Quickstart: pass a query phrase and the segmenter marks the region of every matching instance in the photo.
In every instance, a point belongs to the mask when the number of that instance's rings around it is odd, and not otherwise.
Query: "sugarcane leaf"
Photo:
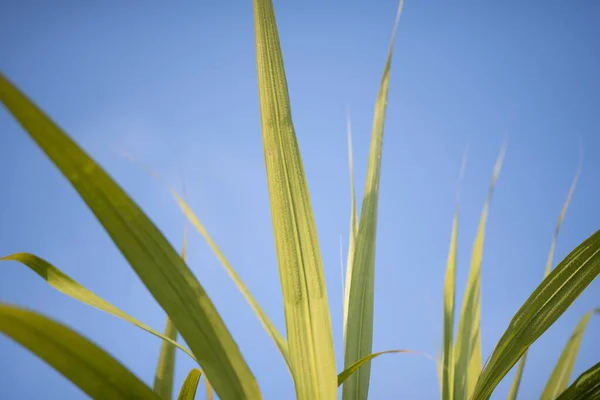
[[[387,103],[393,48],[396,33],[404,1],[400,0],[383,74],[378,93],[375,109],[364,196],[361,209],[360,220],[356,237],[353,257],[351,254],[352,267],[349,267],[349,285],[346,289],[348,296],[345,339],[344,367],[348,368],[362,358],[369,355],[372,351],[374,299],[374,278],[376,233],[381,162],[385,116]],[[365,362],[343,385],[343,400],[366,400],[368,395],[370,376],[370,362]]]
[[[261,398],[257,383],[236,344],[206,292],[178,254],[158,229],[137,205],[101,167],[91,158],[48,117],[0,73],[0,100],[31,137],[69,181],[97,218],[118,248],[153,296],[170,317],[211,381],[216,391],[222,399]]]
[[[562,260],[534,291],[515,315],[494,350],[476,385],[472,398],[477,400],[489,398],[497,385],[535,340],[540,336],[559,318],[600,272],[600,231],[596,231]]]
[[[136,399],[161,400],[156,394],[125,367],[103,350],[82,336],[65,326],[37,313],[14,306],[0,303],[0,332],[12,339],[29,350],[59,372],[92,398],[101,399]]]
[[[202,374],[199,369],[192,369],[188,374],[181,388],[180,392],[178,396],[178,400],[194,400],[199,382]]]
[[[418,352],[410,350],[389,350],[371,354],[366,356],[362,358],[340,373],[338,375],[338,386],[340,386],[350,377],[357,371],[358,371],[361,366],[375,358],[385,354],[402,353],[408,353],[419,354]]]
[[[570,386],[559,396],[557,400],[596,400],[600,399],[600,363],[598,363],[579,376],[574,383]]]

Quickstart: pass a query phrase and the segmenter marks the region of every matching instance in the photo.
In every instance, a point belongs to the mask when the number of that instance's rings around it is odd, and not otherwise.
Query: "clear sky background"
[[[472,244],[493,166],[503,138],[508,135],[508,151],[492,203],[485,245],[482,278],[482,341],[485,360],[516,311],[541,281],[555,224],[577,167],[580,140],[584,148],[583,172],[557,243],[556,262],[600,227],[600,158],[600,78],[600,2],[585,0],[576,2],[406,2],[395,48],[385,133],[377,246],[374,351],[403,348],[435,354],[442,344],[442,287],[461,157],[468,144],[469,158],[462,188],[459,239],[458,302],[464,290]],[[278,328],[285,329],[264,169],[257,92],[252,3],[237,1],[178,4],[4,1],[0,6],[0,70],[24,90],[122,184],[177,248],[181,246],[184,218],[166,190],[145,172],[120,155],[129,152],[163,174],[178,188],[185,181],[189,202]],[[373,110],[396,10],[396,0],[276,2],[276,8],[296,129],[311,193],[323,256],[338,363],[342,364],[342,299],[340,269],[340,235],[346,252],[350,210],[346,138],[346,107],[351,107],[358,195],[363,191]],[[75,192],[4,109],[0,113],[0,254],[29,251],[45,258],[106,299],[160,331],[166,317]],[[139,329],[60,294],[18,263],[1,263],[0,301],[30,307],[67,324],[108,350],[147,383],[152,384],[161,341]],[[198,234],[190,232],[189,265],[216,304],[255,375],[266,399],[293,399],[293,384],[281,357],[249,307]],[[80,399],[82,392],[34,356],[5,337],[0,337],[0,399]],[[434,361],[414,355],[389,355],[372,362],[371,399],[437,399],[440,393]],[[595,281],[570,309],[531,348],[519,398],[537,399],[572,330],[586,311],[600,304],[600,282]],[[577,375],[600,360],[600,319],[591,319],[574,371]],[[182,352],[177,353],[176,386],[180,385],[193,364]],[[505,399],[514,369],[495,391],[493,398]]]

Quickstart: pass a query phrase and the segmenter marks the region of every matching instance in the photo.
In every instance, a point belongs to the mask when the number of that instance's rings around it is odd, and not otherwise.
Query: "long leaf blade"
[[[472,398],[477,400],[489,398],[497,385],[534,341],[546,331],[564,312],[596,277],[600,272],[600,231],[596,231],[568,255],[533,292],[513,318],[494,350],[476,385]]]
[[[596,400],[600,399],[600,363],[598,363],[579,376],[577,380],[566,390],[559,396],[557,400]]]
[[[573,180],[569,191],[558,218],[551,244],[546,266],[544,277],[545,279],[547,277],[551,270],[555,249],[556,242],[560,231],[561,226],[567,211],[569,205],[577,184],[582,168],[582,157],[580,154],[579,165],[576,174]],[[527,350],[523,356],[513,379],[513,384],[511,385],[511,389],[509,393],[508,400],[515,400],[518,392],[524,369],[525,361],[527,354]]]
[[[563,350],[559,359],[541,395],[540,400],[554,400],[568,387],[582,340],[589,321],[593,314],[600,314],[600,308],[588,312],[583,316],[573,332],[568,342]]]
[[[185,347],[168,336],[164,335],[126,313],[89,290],[47,261],[35,255],[28,253],[16,253],[7,256],[1,257],[0,261],[16,261],[28,267],[52,287],[62,293],[74,299],[124,320],[154,335],[180,349],[190,356],[192,359],[196,360],[195,356]]]
[[[259,98],[264,152],[274,234],[284,305],[290,359],[298,399],[334,399],[336,395],[336,370],[331,323],[321,256],[308,188],[293,124],[282,55],[273,6],[271,0],[253,0],[254,12]]]
[[[369,355],[372,351],[374,299],[374,279],[376,232],[381,160],[385,117],[388,94],[394,41],[404,1],[400,0],[391,39],[384,70],[375,107],[371,144],[367,172],[367,177],[358,230],[350,272],[350,286],[347,290],[349,294],[347,317],[345,345],[344,366],[348,368],[362,358]],[[370,362],[367,362],[346,381],[343,387],[343,400],[365,400],[368,395],[370,376]]]
[[[481,216],[477,234],[474,242],[468,279],[458,326],[458,332],[454,352],[455,369],[453,373],[454,377],[453,398],[457,400],[470,398],[482,368],[481,342],[480,335],[480,293],[481,269],[483,254],[486,224],[490,205],[495,186],[501,170],[506,150],[506,142],[502,146],[495,165],[486,200]]]
[[[109,175],[50,119],[0,73],[0,100],[78,192],[147,288],[173,321],[203,368],[220,397],[224,399],[252,398],[258,400],[261,396],[256,381],[215,307],[198,281],[163,235],[130,197],[111,179]]]
[[[350,377],[362,366],[373,359],[380,356],[385,354],[402,353],[408,353],[419,354],[418,352],[410,350],[389,350],[380,352],[373,353],[362,358],[338,374],[338,386],[340,386]]]
[[[178,400],[194,400],[198,385],[202,374],[199,369],[192,369],[188,374],[183,384],[178,396]]]
[[[91,342],[67,327],[39,314],[17,307],[4,304],[0,304],[0,332],[11,338],[43,360],[76,385],[92,398],[103,399],[136,399],[161,400],[156,394],[126,368],[107,353]]]
[[[440,369],[441,373],[442,391],[442,400],[451,400],[453,394],[452,390],[454,366],[453,363],[453,335],[454,331],[455,295],[456,270],[457,250],[458,222],[458,206],[453,219],[450,248],[448,256],[445,280],[444,285],[444,315],[442,360]]]

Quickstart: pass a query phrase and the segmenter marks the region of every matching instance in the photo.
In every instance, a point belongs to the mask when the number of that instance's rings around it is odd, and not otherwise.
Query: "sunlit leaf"
[[[348,368],[362,358],[369,355],[372,350],[374,300],[375,252],[381,160],[385,117],[390,79],[393,45],[404,1],[400,0],[386,62],[376,102],[364,195],[361,209],[359,225],[354,248],[354,255],[350,257],[352,264],[349,268],[349,285],[346,289],[349,298],[348,300],[345,339],[344,368]],[[370,376],[370,362],[365,362],[343,385],[343,400],[365,400],[368,395]]]
[[[371,354],[366,356],[362,358],[340,373],[338,375],[338,386],[342,385],[343,383],[357,371],[358,371],[361,366],[375,358],[385,354],[400,353],[408,353],[419,354],[418,352],[410,350],[389,350]]]
[[[257,399],[261,397],[256,381],[240,352],[238,347],[205,291],[179,255],[153,223],[131,199],[96,162],[92,159],[48,117],[2,75],[0,75],[0,100],[69,181],[89,207],[146,287],[170,317],[198,360],[220,397],[224,399],[250,398]]]
[[[459,321],[457,337],[454,350],[455,369],[453,373],[454,380],[453,391],[453,399],[460,400],[470,398],[482,368],[481,342],[480,335],[480,295],[481,269],[483,254],[486,224],[490,205],[495,186],[503,163],[506,147],[504,142],[497,158],[489,188],[487,198],[481,216],[477,233],[473,247],[470,269]]]
[[[575,364],[581,343],[590,318],[595,313],[600,315],[600,308],[588,312],[584,315],[573,332],[568,342],[563,350],[559,359],[541,395],[540,400],[554,400],[560,394],[567,389]]]
[[[448,400],[452,399],[453,371],[454,373],[453,362],[453,345],[455,302],[456,265],[457,249],[458,219],[458,207],[453,219],[450,248],[448,256],[444,287],[444,314],[443,337],[443,344],[442,361],[440,366],[442,387],[442,400]]]
[[[160,398],[148,387],[127,369],[103,350],[91,342],[67,327],[39,314],[21,308],[0,303],[0,331],[29,350],[54,368],[92,398],[99,399],[138,399],[159,400]],[[44,398],[44,394],[40,394],[40,398]]]
[[[572,385],[559,396],[557,400],[596,400],[600,399],[600,363],[598,363],[580,375]]]
[[[335,357],[330,316],[322,263],[316,228],[306,179],[292,120],[289,97],[281,49],[272,2],[268,0],[254,0],[254,13],[259,96],[263,144],[275,242],[284,303],[289,353],[298,400],[335,399],[337,390]]]
[[[600,231],[597,231],[571,252],[543,281],[530,296],[516,314],[495,348],[489,360],[478,381],[472,398],[477,400],[489,398],[497,385],[534,341],[546,331],[566,310],[594,279],[600,272]]]
[[[198,385],[202,374],[199,369],[192,369],[188,374],[181,388],[180,392],[178,396],[178,400],[194,400]]]

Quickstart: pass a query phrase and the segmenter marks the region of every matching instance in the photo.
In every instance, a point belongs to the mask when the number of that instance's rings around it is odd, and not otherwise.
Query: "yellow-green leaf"
[[[348,267],[349,275],[348,301],[345,340],[344,368],[348,368],[362,358],[369,355],[372,351],[374,299],[374,277],[376,233],[381,160],[385,117],[390,79],[393,45],[404,1],[400,0],[386,62],[376,102],[364,195],[361,209],[359,226],[354,248],[354,255],[350,257],[352,261],[352,267]],[[367,362],[344,383],[343,390],[343,400],[365,400],[368,395],[370,376],[370,362]]]
[[[212,238],[206,229],[181,196],[171,188],[172,193],[187,219],[195,227],[205,240],[239,290],[258,317],[261,323],[278,348],[284,359],[289,369],[291,370],[289,355],[288,345],[284,338],[260,306],[247,287]]]
[[[335,358],[329,309],[319,244],[307,183],[292,120],[289,98],[281,49],[272,2],[268,0],[253,0],[254,12],[259,98],[264,152],[274,234],[284,305],[289,353],[298,400],[335,399],[337,390]]]
[[[577,380],[566,390],[559,396],[557,400],[596,400],[600,399],[600,363],[598,363],[579,376]]]
[[[573,194],[582,169],[582,157],[580,156],[578,169],[572,183],[566,199],[561,210],[555,229],[546,265],[546,268],[544,278],[547,277],[551,270],[555,250],[555,246],[562,222],[564,218]],[[513,384],[511,385],[511,389],[509,393],[508,400],[516,400],[516,399],[523,373],[527,351],[524,354],[513,379]]]
[[[0,331],[33,353],[54,368],[92,398],[99,399],[121,399],[125,400],[136,399],[161,400],[156,394],[125,367],[103,350],[91,342],[67,327],[39,314],[21,308],[0,303]],[[40,398],[44,398],[44,394],[40,394]]]
[[[371,354],[364,357],[357,361],[340,373],[338,375],[338,386],[342,385],[345,381],[355,373],[361,366],[375,358],[385,354],[400,353],[409,353],[418,354],[420,353],[410,350],[389,350]]]
[[[482,364],[480,330],[480,285],[486,223],[489,209],[494,189],[503,163],[506,147],[504,143],[497,158],[490,184],[486,201],[481,216],[479,225],[472,252],[470,270],[464,297],[459,321],[457,337],[454,350],[455,369],[453,373],[454,379],[453,391],[455,400],[468,399],[473,391],[477,379],[482,369]]]
[[[345,343],[350,291],[349,292],[352,275],[352,269],[355,250],[356,237],[358,232],[358,222],[354,181],[353,155],[352,146],[351,125],[350,116],[348,112],[347,123],[349,172],[350,174],[351,200],[351,213],[349,239],[348,255],[347,257],[345,282],[344,291],[343,329],[344,343]]]
[[[222,399],[261,398],[257,383],[239,349],[207,294],[185,263],[159,230],[117,183],[46,115],[1,74],[0,76],[0,100],[68,180],[88,206],[150,292],[172,320],[211,381],[216,391]]]
[[[188,374],[181,388],[180,392],[178,396],[178,400],[194,400],[198,385],[202,374],[199,369],[192,369]]]
[[[442,387],[442,400],[448,400],[452,399],[453,392],[452,391],[454,366],[453,361],[453,345],[455,302],[456,265],[457,251],[458,219],[458,206],[453,219],[450,248],[447,261],[447,265],[444,286],[444,311],[443,342],[442,361],[440,366]]]
[[[559,359],[548,381],[539,400],[554,400],[560,394],[567,389],[575,364],[575,363],[584,334],[591,316],[595,313],[600,315],[600,308],[588,312],[584,315],[573,332],[568,342],[563,350]]]
[[[476,400],[488,399],[497,385],[529,347],[540,336],[554,323],[596,277],[600,272],[600,231],[597,231],[571,252],[543,281],[530,296],[516,314],[495,348],[486,366],[478,380],[472,398]]]
[[[196,361],[196,359],[193,354],[185,347],[168,336],[164,335],[129,315],[110,303],[101,298],[77,282],[57,268],[45,260],[32,254],[26,253],[17,253],[0,258],[0,261],[16,261],[28,267],[51,286],[60,292],[74,299],[124,320],[158,337],[183,351]]]

